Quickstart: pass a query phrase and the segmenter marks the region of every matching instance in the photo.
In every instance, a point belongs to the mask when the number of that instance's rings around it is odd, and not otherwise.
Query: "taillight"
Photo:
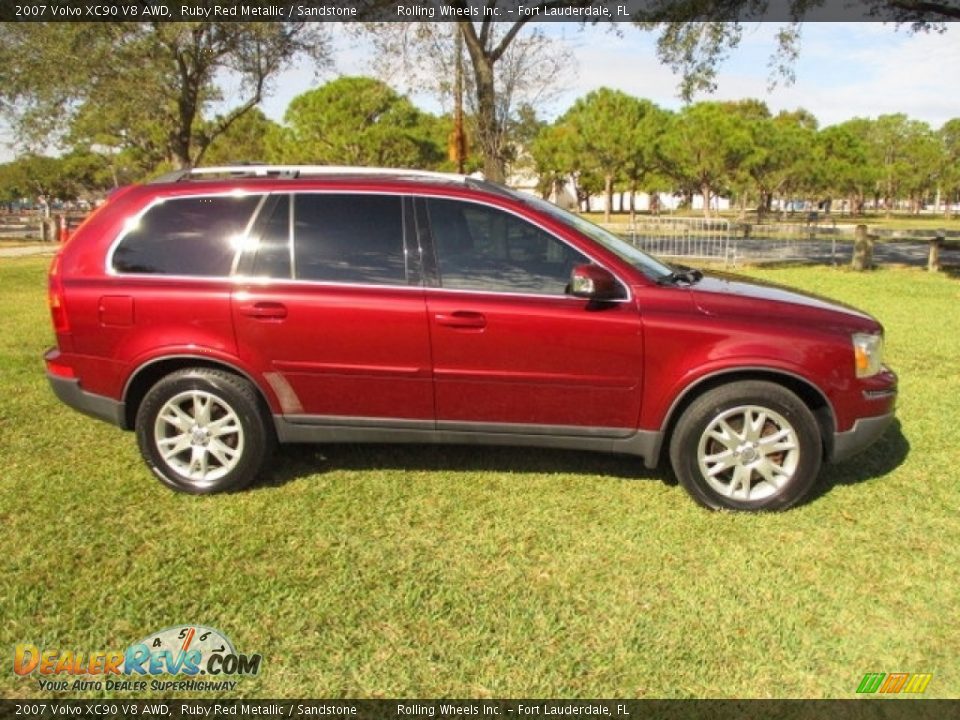
[[[62,280],[60,273],[60,253],[53,258],[48,276],[48,300],[55,333],[69,333],[69,326],[64,299]]]

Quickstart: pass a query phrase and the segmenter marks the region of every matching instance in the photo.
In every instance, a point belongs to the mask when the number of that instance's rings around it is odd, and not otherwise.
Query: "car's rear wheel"
[[[204,494],[239,489],[249,484],[261,471],[272,447],[272,435],[267,427],[254,390],[248,381],[230,373],[208,368],[189,368],[166,375],[148,391],[139,408],[136,419],[136,432],[141,453],[147,463],[160,480],[175,490],[196,494]]]
[[[670,446],[671,463],[680,483],[698,503],[713,509],[756,510],[782,510],[800,502],[809,492],[815,481],[822,461],[822,442],[818,423],[809,408],[792,391],[774,383],[763,381],[742,381],[714,388],[698,398],[686,409],[677,424]]]

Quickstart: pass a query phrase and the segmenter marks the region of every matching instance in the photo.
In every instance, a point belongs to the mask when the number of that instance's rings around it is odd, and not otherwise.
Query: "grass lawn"
[[[0,546],[0,612],[5,669],[0,675],[0,697],[52,696],[11,672],[14,644],[88,651],[120,649],[159,629],[187,622],[221,629],[241,652],[264,654],[260,676],[241,680],[237,693],[247,697],[542,697],[851,697],[865,672],[934,672],[926,696],[960,697],[960,518],[958,426],[960,417],[960,281],[913,270],[886,269],[863,275],[827,268],[750,269],[750,274],[823,293],[870,310],[887,325],[889,362],[901,373],[900,425],[863,457],[825,470],[817,498],[788,513],[757,516],[704,512],[662,471],[650,472],[633,459],[557,451],[396,446],[311,446],[283,448],[276,456],[272,480],[243,493],[202,498],[173,494],[153,478],[139,459],[133,436],[64,408],[46,387],[40,355],[52,338],[45,302],[45,259],[0,259],[0,512],[5,530]]]
[[[6,238],[0,237],[0,249],[23,247],[36,245],[42,242],[37,238]]]

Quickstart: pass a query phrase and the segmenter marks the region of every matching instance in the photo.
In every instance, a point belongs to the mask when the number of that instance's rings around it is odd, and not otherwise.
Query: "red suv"
[[[897,377],[882,364],[883,328],[871,316],[824,299],[727,275],[677,268],[647,255],[605,230],[539,199],[468,177],[421,172],[356,168],[244,166],[197,169],[120,190],[80,228],[55,258],[49,274],[49,299],[58,346],[45,354],[48,377],[56,395],[71,407],[135,432],[144,459],[158,477],[175,490],[204,493],[241,488],[262,472],[276,442],[427,442],[557,447],[633,454],[652,469],[666,453],[683,488],[705,507],[746,510],[783,509],[807,495],[824,461],[844,459],[878,439],[893,417]]]

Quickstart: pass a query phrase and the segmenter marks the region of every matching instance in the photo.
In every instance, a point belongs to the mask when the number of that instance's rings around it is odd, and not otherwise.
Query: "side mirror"
[[[582,264],[574,267],[571,273],[570,294],[577,297],[601,301],[620,299],[624,296],[622,288],[614,276],[607,270],[601,266],[590,264]]]

